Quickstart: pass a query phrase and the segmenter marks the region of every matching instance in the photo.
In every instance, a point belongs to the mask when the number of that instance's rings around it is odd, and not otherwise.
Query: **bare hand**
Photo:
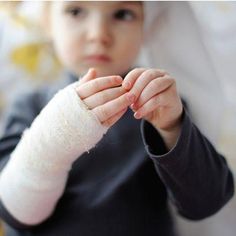
[[[182,103],[177,91],[176,84],[175,80],[167,73],[163,70],[138,68],[131,71],[127,75],[124,79],[122,86],[129,92],[129,96],[135,96],[135,102],[131,106],[134,112],[134,117],[138,119],[143,118],[148,121],[168,139],[169,138],[173,139],[170,146],[173,146],[173,142],[175,142],[179,134],[181,126],[181,115],[183,111]],[[165,141],[169,143],[170,139]]]
[[[109,76],[96,78],[96,73],[95,69],[90,69],[88,73],[81,79],[79,85],[76,89],[77,93],[89,109],[97,116],[101,123],[109,127],[118,121],[127,110],[129,106],[133,101],[132,99],[131,102],[128,95],[127,97],[127,91],[121,86],[123,79],[119,76]]]

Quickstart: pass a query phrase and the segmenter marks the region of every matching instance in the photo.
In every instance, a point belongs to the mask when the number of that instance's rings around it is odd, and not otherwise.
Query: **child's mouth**
[[[93,55],[89,55],[85,57],[85,61],[89,63],[106,63],[111,62],[111,58],[106,55],[102,54],[91,54]]]

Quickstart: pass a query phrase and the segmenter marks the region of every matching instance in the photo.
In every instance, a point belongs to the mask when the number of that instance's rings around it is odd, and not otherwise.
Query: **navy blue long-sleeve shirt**
[[[4,205],[0,202],[0,216],[7,223],[8,235],[34,236],[122,236],[175,236],[174,224],[167,203],[169,197],[181,215],[187,218],[196,220],[205,218],[215,213],[232,197],[234,190],[233,178],[225,160],[195,126],[186,112],[183,113],[182,131],[175,147],[168,152],[161,137],[152,125],[147,122],[134,119],[132,111],[129,110],[107,133],[104,137],[89,153],[85,153],[76,160],[72,166],[64,193],[58,202],[52,215],[41,224],[34,226],[25,225],[19,222],[5,209]],[[12,152],[18,143],[25,128],[29,127],[34,119],[40,111],[58,90],[67,84],[73,82],[73,78],[69,78],[66,82],[52,88],[46,88],[28,93],[23,96],[19,96],[8,112],[3,136],[0,140],[0,169],[4,168]]]

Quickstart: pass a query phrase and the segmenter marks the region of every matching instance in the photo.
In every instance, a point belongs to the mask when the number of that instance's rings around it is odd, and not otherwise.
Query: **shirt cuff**
[[[189,116],[185,110],[184,109],[182,116],[182,126],[180,134],[177,141],[175,145],[172,149],[168,151],[168,150],[164,142],[164,141],[158,131],[148,122],[144,120],[142,120],[141,125],[141,132],[143,141],[146,151],[149,156],[155,163],[168,166],[170,165],[172,166],[178,163],[178,159],[182,156],[184,151],[184,147],[186,146],[190,139],[190,136],[192,128],[192,123]]]

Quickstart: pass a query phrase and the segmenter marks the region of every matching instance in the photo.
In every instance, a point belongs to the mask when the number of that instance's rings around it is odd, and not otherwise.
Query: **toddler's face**
[[[135,61],[140,50],[143,38],[143,11],[141,2],[117,2],[52,2],[50,10],[50,30],[55,50],[61,61],[67,68],[77,74],[83,74],[91,67],[96,68],[98,72],[98,76],[117,74],[122,75],[128,71]]]

